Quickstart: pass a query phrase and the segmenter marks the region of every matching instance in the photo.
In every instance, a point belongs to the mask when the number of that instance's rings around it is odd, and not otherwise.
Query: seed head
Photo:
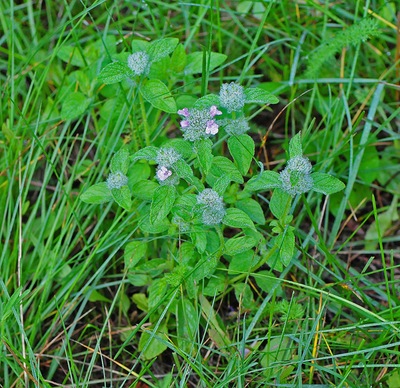
[[[150,60],[149,56],[146,52],[142,51],[141,51],[131,54],[128,58],[128,67],[132,70],[135,75],[140,75],[144,74],[144,75],[148,74],[150,65]]]
[[[244,88],[240,85],[236,83],[232,82],[230,84],[226,83],[222,84],[220,91],[219,98],[220,96],[220,102],[221,106],[227,109],[228,113],[230,113],[233,111],[239,111],[243,108],[245,103],[245,99]]]
[[[119,189],[124,186],[128,185],[128,178],[126,175],[119,171],[118,171],[114,173],[110,173],[108,177],[106,182],[108,189]]]
[[[164,148],[160,148],[157,152],[156,162],[161,166],[163,166],[169,168],[173,166],[181,157],[181,156],[174,148],[168,147],[162,147]]]

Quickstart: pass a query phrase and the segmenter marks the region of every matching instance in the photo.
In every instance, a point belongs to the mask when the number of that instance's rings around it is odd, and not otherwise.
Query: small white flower
[[[172,171],[168,170],[165,166],[162,166],[158,168],[156,173],[157,177],[160,181],[164,181],[172,175]]]
[[[225,83],[221,85],[220,94],[219,92],[220,102],[221,106],[227,109],[228,113],[230,113],[233,111],[239,111],[243,108],[245,103],[245,99],[244,88],[240,85],[236,83],[233,82],[229,83]]]
[[[119,171],[118,171],[114,173],[110,173],[108,177],[106,182],[108,189],[119,189],[124,186],[128,185],[128,178],[126,175]]]
[[[132,54],[128,57],[128,67],[132,70],[135,75],[138,75],[147,74],[149,70],[150,64],[150,60],[149,56],[146,52],[142,51],[138,52],[136,52]]]

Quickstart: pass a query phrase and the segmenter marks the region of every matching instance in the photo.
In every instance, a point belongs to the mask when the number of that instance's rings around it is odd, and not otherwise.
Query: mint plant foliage
[[[101,204],[113,201],[128,212],[134,212],[135,225],[142,240],[140,249],[136,242],[128,243],[124,257],[127,279],[135,286],[149,285],[148,294],[140,297],[137,304],[147,311],[156,306],[168,290],[181,285],[189,299],[197,298],[200,292],[207,295],[224,291],[220,284],[227,284],[244,262],[252,272],[264,265],[279,272],[295,258],[297,232],[292,224],[296,196],[306,200],[304,195],[313,192],[328,195],[343,190],[344,184],[332,175],[314,171],[311,162],[303,154],[301,134],[297,134],[290,140],[287,165],[279,172],[268,170],[257,173],[259,163],[255,158],[256,144],[249,134],[250,126],[248,112],[256,105],[275,104],[279,102],[277,97],[258,87],[246,88],[235,82],[223,83],[216,94],[210,93],[198,99],[173,99],[173,103],[167,102],[172,96],[165,82],[154,77],[154,68],[159,61],[167,61],[171,66],[171,78],[178,71],[192,75],[198,67],[194,60],[203,60],[203,56],[186,54],[176,39],[161,39],[154,42],[135,42],[132,52],[105,66],[99,74],[98,80],[108,85],[129,78],[133,86],[154,109],[172,114],[165,124],[174,129],[174,137],[142,146],[128,144],[115,153],[111,161],[110,171],[104,182],[89,187],[81,195],[81,201],[92,204]],[[158,258],[159,252],[174,252],[174,259]],[[211,68],[224,58],[217,55],[211,55]],[[260,200],[259,193],[270,201]],[[220,272],[225,265],[227,270]]]

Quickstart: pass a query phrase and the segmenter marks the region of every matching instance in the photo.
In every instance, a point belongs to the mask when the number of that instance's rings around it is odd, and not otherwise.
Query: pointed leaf
[[[111,192],[108,188],[106,182],[102,182],[91,186],[84,192],[80,195],[80,198],[83,202],[91,204],[100,204],[104,203],[109,202],[114,199],[112,198]]]
[[[289,194],[282,190],[278,188],[274,190],[269,206],[271,211],[275,217],[279,220],[284,220],[286,215],[288,214],[292,199],[292,198]]]
[[[155,161],[157,157],[158,147],[152,146],[148,146],[136,152],[131,156],[131,161],[134,162],[141,159],[152,161]]]
[[[255,227],[252,221],[248,215],[243,211],[239,209],[235,208],[228,208],[222,222],[226,225],[235,228],[244,228],[249,227],[247,228],[255,229]]]
[[[301,132],[300,132],[297,134],[290,140],[289,145],[289,153],[290,159],[303,156],[302,146],[301,139]]]
[[[328,174],[316,172],[311,174],[314,183],[313,190],[324,194],[329,195],[340,191],[345,188],[345,184],[338,179]]]
[[[276,237],[275,244],[279,250],[279,256],[280,260],[284,266],[288,265],[294,256],[295,246],[295,237],[293,231],[293,227],[287,227],[283,232]]]
[[[164,220],[167,216],[171,210],[175,201],[176,194],[176,190],[174,186],[161,186],[155,190],[152,201],[150,211],[150,222],[154,224]]]
[[[244,236],[240,237],[236,237],[228,239],[225,243],[225,245],[224,254],[232,256],[253,248],[256,244],[256,240],[253,237],[249,236]]]
[[[242,200],[241,200],[236,203],[236,207],[241,210],[245,212],[252,220],[253,221],[260,225],[264,225],[265,223],[264,211],[263,210],[258,202],[251,198],[247,198]]]
[[[119,189],[112,189],[111,192],[112,195],[117,204],[126,210],[130,210],[132,205],[131,194],[130,190],[129,190],[128,186],[124,186]]]
[[[161,81],[157,79],[150,79],[140,87],[140,92],[144,98],[152,105],[156,108],[168,113],[177,113],[177,108],[176,103],[169,90],[167,86]]]
[[[146,51],[149,56],[151,61],[156,62],[167,56],[172,53],[179,42],[179,39],[175,38],[163,38],[150,42],[146,50]]]
[[[114,155],[111,161],[111,173],[122,172],[123,174],[127,174],[129,165],[129,153],[126,149],[122,148]]]
[[[245,102],[247,103],[268,104],[276,104],[280,101],[277,97],[263,89],[259,88],[246,88],[244,94],[245,92]]]
[[[244,134],[239,136],[231,136],[228,141],[228,147],[237,167],[242,175],[245,175],[248,171],[250,167],[255,150],[255,146],[254,141],[249,135]]]
[[[119,62],[113,62],[109,64],[103,68],[98,76],[99,81],[105,84],[112,84],[120,82],[129,77],[133,77],[133,73],[126,63]]]
[[[195,147],[194,148],[195,152],[197,155],[200,165],[201,168],[204,174],[207,175],[211,167],[213,158],[212,151],[212,143],[210,139],[201,139],[195,143]]]
[[[187,55],[187,64],[185,68],[185,74],[197,74],[202,73],[203,67],[202,69],[203,59],[203,51],[198,51],[200,52],[195,52]],[[210,63],[208,71],[210,71],[222,64],[226,60],[227,56],[219,53],[211,52],[211,56],[209,61],[209,56],[207,52],[207,56],[206,61]]]
[[[243,178],[240,172],[234,164],[230,160],[222,156],[218,156],[213,158],[211,169],[212,174],[218,177],[225,175],[229,176],[232,181],[239,183],[244,183]]]
[[[264,191],[280,187],[281,185],[279,173],[272,171],[264,171],[260,174],[252,178],[246,183],[245,190],[254,192],[259,191]]]
[[[82,115],[86,110],[90,103],[90,99],[87,98],[83,93],[79,92],[74,92],[67,95],[62,104],[61,115],[62,120],[70,120],[78,117]]]

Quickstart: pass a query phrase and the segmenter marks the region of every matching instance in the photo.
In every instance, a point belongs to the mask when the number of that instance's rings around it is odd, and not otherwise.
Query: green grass
[[[399,72],[400,65],[395,3],[380,0],[345,2],[289,1],[254,3],[253,8],[222,0],[189,2],[136,1],[128,2],[26,1],[21,4],[0,0],[0,124],[0,328],[0,387],[30,387],[183,387],[400,387],[400,306],[399,291],[400,259],[399,197],[400,193]],[[222,291],[189,298],[181,285],[171,286],[156,305],[140,309],[149,285],[133,286],[125,269],[123,253],[127,242],[144,241],[151,247],[153,258],[165,261],[161,276],[167,276],[182,254],[181,235],[148,235],[138,232],[140,210],[128,213],[113,204],[87,205],[78,198],[88,186],[105,180],[113,154],[126,143],[136,150],[148,143],[158,145],[176,132],[178,118],[140,104],[139,97],[121,85],[117,97],[95,80],[97,59],[111,55],[101,43],[115,36],[116,52],[129,51],[132,39],[179,38],[187,53],[206,50],[227,54],[227,61],[212,72],[170,85],[174,97],[218,92],[221,82],[239,81],[246,86],[261,85],[278,96],[281,104],[252,111],[251,133],[259,147],[256,151],[265,168],[280,171],[286,159],[284,150],[293,134],[303,131],[304,151],[318,171],[331,173],[346,183],[345,191],[326,197],[312,192],[297,202],[294,217],[298,254],[282,272],[268,272],[268,252],[261,252],[264,265],[244,271],[231,270],[227,258],[216,268],[214,286],[224,283]],[[308,71],[311,59],[341,32],[369,15],[377,24],[380,35],[339,44],[325,52],[312,79]],[[62,105],[69,92],[83,89],[91,104],[74,120],[62,119]],[[63,49],[74,46],[80,64],[65,60]],[[266,209],[271,193],[261,193],[256,200]],[[270,238],[272,230],[267,223],[259,232]],[[152,349],[166,348],[160,356],[148,357]],[[145,135],[145,122],[152,133]]]

